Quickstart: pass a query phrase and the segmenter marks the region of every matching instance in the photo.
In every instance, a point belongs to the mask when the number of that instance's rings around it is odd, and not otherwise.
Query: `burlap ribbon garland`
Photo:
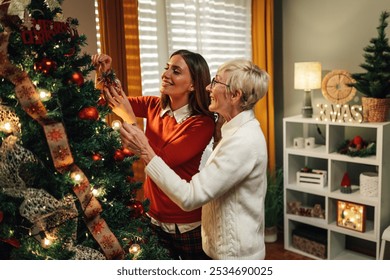
[[[6,29],[3,33],[0,33],[0,75],[10,80],[15,86],[15,93],[23,109],[35,120],[43,127],[54,165],[57,171],[63,173],[67,171],[76,172],[81,175],[82,179],[79,183],[74,186],[73,190],[80,202],[84,211],[84,218],[88,228],[108,259],[122,259],[125,254],[119,242],[106,223],[100,216],[102,208],[97,199],[93,196],[89,182],[87,178],[74,162],[63,123],[50,120],[44,105],[41,101],[38,94],[27,73],[23,71],[11,63],[8,58],[8,47],[10,31]]]

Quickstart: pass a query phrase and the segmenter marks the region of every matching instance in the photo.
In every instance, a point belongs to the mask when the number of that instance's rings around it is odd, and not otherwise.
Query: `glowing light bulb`
[[[43,101],[47,101],[51,98],[51,94],[48,90],[44,89],[38,89],[40,98]]]
[[[129,252],[132,254],[138,254],[140,252],[141,248],[139,244],[134,243],[134,244],[131,245],[129,249]]]
[[[47,248],[51,246],[52,245],[52,241],[48,238],[46,237],[44,237],[41,242],[41,244],[43,248]]]
[[[7,133],[11,133],[13,129],[12,130],[12,126],[10,122],[5,122],[2,126],[2,130],[3,130]]]
[[[72,172],[71,175],[72,180],[76,183],[80,183],[83,179],[83,174],[79,172],[75,171],[76,172]]]
[[[92,190],[92,194],[96,197],[97,197],[101,194],[101,190],[97,187],[93,187]]]
[[[114,120],[111,124],[111,128],[112,126],[113,130],[117,130],[116,131],[120,129],[122,125],[120,121],[119,120]]]

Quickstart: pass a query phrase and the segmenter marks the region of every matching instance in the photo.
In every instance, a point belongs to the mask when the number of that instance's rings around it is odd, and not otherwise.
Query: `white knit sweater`
[[[179,177],[156,155],[146,167],[146,172],[159,187],[177,204],[184,210],[191,210],[203,205],[202,210],[202,239],[204,251],[213,259],[264,259],[265,255],[264,234],[264,200],[267,184],[266,170],[267,166],[267,154],[266,143],[258,122],[255,118],[252,109],[241,113],[222,126],[222,140],[210,156],[204,167],[198,174],[194,175],[189,183]]]

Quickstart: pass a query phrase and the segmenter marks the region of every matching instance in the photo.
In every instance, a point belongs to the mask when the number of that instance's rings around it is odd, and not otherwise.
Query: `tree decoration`
[[[132,151],[127,148],[123,147],[122,149],[122,153],[127,157],[130,157],[135,155]]]
[[[78,114],[78,117],[83,120],[91,120],[95,121],[98,120],[99,116],[99,112],[96,107],[90,106],[88,107],[86,107],[80,110]]]
[[[348,193],[346,194],[352,193],[351,184],[349,176],[347,172],[345,172],[342,179],[340,186],[340,191],[343,193]]]
[[[22,167],[29,163],[37,163],[37,158],[33,154],[33,153],[17,143],[17,137],[10,135],[2,143],[0,149],[0,187],[17,189],[18,188],[26,188],[26,178],[23,179],[21,175]]]
[[[38,88],[39,96],[42,102],[43,100],[43,102],[46,101],[50,100],[51,96],[52,96],[50,91],[46,90],[47,89],[42,89]]]
[[[21,0],[17,1],[7,1],[9,2],[8,13],[10,15],[16,15],[20,17],[18,18],[22,18],[27,7],[31,2],[31,0]],[[1,1],[4,2],[6,1]]]
[[[76,245],[78,246],[71,247],[70,250],[74,252],[75,254],[72,260],[104,260],[106,259],[104,255],[98,251],[89,247],[84,246],[80,245]]]
[[[113,120],[111,124],[112,129],[116,131],[119,131],[122,126],[122,125],[121,121],[117,120]]]
[[[7,135],[11,134],[17,136],[20,134],[20,124],[19,119],[15,112],[11,107],[2,105],[0,103],[0,132],[2,132]]]
[[[364,142],[363,144],[363,140],[362,137],[359,136],[355,136],[352,141],[352,143],[356,148],[358,150],[362,149]]]
[[[57,66],[56,62],[48,58],[44,58],[34,64],[34,70],[38,72],[43,72],[41,73],[48,74],[53,72],[56,70]]]
[[[96,77],[95,87],[98,89],[102,90],[103,89],[103,85],[112,85],[119,84],[120,86],[120,82],[116,77],[116,76],[115,72],[111,69],[111,70],[104,72],[102,72],[100,76]]]
[[[110,107],[95,105],[102,93],[95,89],[92,81],[85,79],[91,70],[90,55],[82,54],[80,46],[85,45],[85,36],[78,36],[76,19],[69,18],[65,21],[56,21],[62,12],[55,0],[33,0],[14,15],[6,14],[11,1],[0,2],[0,98],[1,102],[0,111],[0,131],[1,146],[0,153],[0,208],[3,214],[0,229],[0,257],[19,259],[133,259],[133,255],[127,251],[128,241],[139,235],[140,240],[146,240],[137,259],[168,259],[168,252],[158,245],[156,238],[148,238],[151,234],[147,220],[142,217],[148,202],[140,201],[142,208],[136,204],[130,212],[126,205],[135,199],[140,182],[126,180],[134,161],[133,157],[118,161],[111,157],[106,160],[100,159],[99,155],[113,155],[113,147],[121,147],[119,135],[103,120],[110,112]],[[52,96],[43,102],[40,88],[48,90]],[[78,117],[79,113],[83,116],[95,120],[87,123]],[[139,218],[123,219],[131,214],[142,213]],[[15,109],[15,115],[11,114],[7,105]],[[20,125],[12,125],[16,115]],[[96,185],[101,192],[95,197]],[[16,239],[19,243],[17,250],[12,244],[17,245]],[[123,149],[117,148],[124,157]],[[139,233],[138,227],[145,230]]]
[[[129,253],[133,255],[133,259],[137,259],[137,258],[141,251],[141,246],[139,245],[140,244],[134,243],[130,245],[129,249]]]
[[[82,73],[78,71],[74,72],[73,72],[69,80],[70,83],[73,83],[80,87],[84,84],[84,78]]]
[[[92,156],[92,158],[94,161],[98,161],[102,160],[102,156],[98,153],[94,153]]]
[[[114,155],[114,159],[117,161],[123,161],[125,157],[125,155],[122,150],[118,149],[116,151],[115,149]]]
[[[40,242],[42,242],[42,237],[41,232],[45,232],[45,235],[50,236],[54,239],[59,225],[67,221],[77,218],[78,213],[73,200],[70,196],[65,197],[60,201],[56,199],[44,190],[42,189],[30,188],[17,190],[8,188],[3,191],[8,195],[13,197],[24,198],[24,200],[20,206],[19,210],[21,216],[25,218],[33,224],[30,230],[30,234]]]
[[[353,157],[357,156],[358,157],[366,157],[377,154],[376,153],[376,146],[375,142],[372,142],[365,140],[360,136],[355,136],[354,138],[350,140],[346,140],[342,143],[338,149],[339,154],[345,154]]]
[[[144,209],[143,205],[140,201],[136,200],[131,200],[127,205],[127,206],[130,210],[130,217],[133,218],[137,218],[141,217],[144,213]]]

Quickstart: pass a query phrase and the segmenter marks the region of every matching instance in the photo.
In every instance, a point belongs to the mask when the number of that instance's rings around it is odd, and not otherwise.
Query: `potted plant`
[[[390,75],[390,49],[389,40],[386,36],[385,30],[388,25],[387,19],[390,15],[386,10],[380,14],[379,26],[377,27],[378,35],[377,37],[370,40],[370,44],[363,49],[365,52],[364,54],[365,62],[359,65],[362,68],[367,71],[363,73],[355,73],[350,75],[355,81],[349,85],[356,88],[365,97],[362,97],[363,115],[363,120],[370,122],[382,122],[387,120],[390,103]]]
[[[279,169],[274,172],[267,172],[267,190],[265,200],[265,242],[275,242],[277,239],[277,231],[279,223],[282,221],[283,213],[283,169]]]

